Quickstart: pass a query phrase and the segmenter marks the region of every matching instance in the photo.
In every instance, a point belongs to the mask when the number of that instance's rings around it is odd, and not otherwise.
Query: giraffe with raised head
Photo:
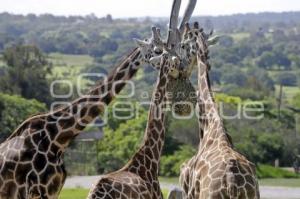
[[[157,79],[156,86],[153,92],[149,110],[147,124],[142,145],[125,166],[118,171],[101,176],[98,181],[91,190],[87,199],[121,198],[134,199],[156,199],[163,198],[158,179],[159,166],[160,158],[165,138],[165,118],[168,99],[167,86],[170,78],[176,78],[179,76],[180,68],[180,61],[177,55],[173,51],[169,50],[160,56],[151,59],[152,62],[157,63],[161,63],[159,73]]]
[[[180,182],[183,190],[183,198],[194,199],[216,199],[221,198],[257,199],[260,198],[258,184],[255,172],[255,165],[249,161],[241,154],[234,150],[232,142],[230,137],[227,133],[215,103],[210,84],[209,75],[210,66],[208,61],[209,57],[208,46],[216,41],[209,40],[209,36],[203,32],[203,29],[199,29],[198,23],[194,23],[194,28],[190,29],[188,23],[186,26],[186,34],[182,47],[186,51],[186,55],[189,59],[189,64],[197,63],[198,69],[198,100],[199,116],[200,138],[200,144],[198,149],[198,153],[182,166],[180,178]]]
[[[88,94],[81,97],[72,102],[67,106],[61,107],[47,113],[34,116],[24,121],[7,140],[0,145],[0,199],[32,199],[36,198],[47,199],[56,199],[66,179],[66,172],[64,167],[63,158],[64,153],[70,142],[89,124],[100,114],[104,111],[105,108],[124,87],[127,81],[133,77],[143,63],[150,63],[149,60],[154,56],[161,55],[163,51],[163,43],[159,37],[159,32],[156,28],[152,28],[153,35],[150,40],[143,42],[143,48],[136,48],[125,58],[121,62],[104,80],[96,84],[94,88],[89,91]],[[152,65],[153,67],[158,68],[159,66]]]

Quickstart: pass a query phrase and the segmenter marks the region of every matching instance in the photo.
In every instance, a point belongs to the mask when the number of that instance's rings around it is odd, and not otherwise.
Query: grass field
[[[273,179],[260,179],[259,182],[260,186],[271,186],[288,187],[296,187],[300,188],[300,178],[290,179],[285,178],[285,179],[280,178],[276,179],[272,178]],[[166,183],[174,184],[178,185],[178,178],[160,178],[160,181]]]
[[[265,186],[284,187],[288,187],[299,188],[300,186],[300,179],[260,179],[259,182],[260,186]],[[84,199],[87,197],[89,190],[87,189],[83,189],[77,188],[79,189],[63,189],[59,197],[59,199]],[[178,184],[178,178],[160,178],[161,183],[162,182],[174,184]],[[165,199],[167,197],[169,190],[163,189],[162,191]]]
[[[85,189],[63,189],[59,197],[59,199],[85,199],[87,197],[89,190]],[[168,190],[162,190],[164,197],[165,198],[166,198],[168,194]]]
[[[285,99],[290,102],[297,93],[300,93],[300,88],[298,87],[283,86],[283,95],[284,99]],[[278,85],[276,85],[275,88],[275,94],[277,98],[279,95],[280,86]]]
[[[91,56],[87,55],[72,55],[56,53],[50,53],[48,56],[49,61],[51,61],[54,65],[55,66],[84,66],[93,62],[93,58]]]
[[[87,55],[71,55],[56,53],[50,53],[48,56],[48,60],[52,62],[53,64],[53,74],[55,77],[59,77],[70,78],[75,76],[79,74],[82,69],[87,65],[89,65],[93,63],[93,58]]]
[[[271,186],[288,187],[298,187],[299,189],[300,185],[300,178],[296,179],[263,179],[259,180],[260,187],[261,186]]]
[[[59,197],[59,199],[85,199],[87,197],[88,193],[89,190],[85,189],[63,189]]]
[[[250,33],[244,32],[245,33],[241,32],[242,33],[236,33],[229,35],[232,36],[234,40],[239,41],[240,41],[249,37],[250,37]]]
[[[91,56],[87,55],[71,55],[56,53],[50,53],[48,56],[49,61],[51,61],[53,65],[52,75],[55,79],[59,78],[60,79],[67,80],[71,81],[74,85],[76,84],[79,77],[78,76],[86,66],[91,64],[93,63],[93,59]],[[86,81],[82,81],[82,84],[84,85],[88,82]]]

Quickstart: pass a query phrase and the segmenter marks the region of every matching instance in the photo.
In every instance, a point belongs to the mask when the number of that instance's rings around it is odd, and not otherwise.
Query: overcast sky
[[[36,14],[47,13],[51,13],[57,15],[86,15],[92,13],[96,14],[98,16],[104,16],[109,13],[113,15],[114,18],[125,17],[135,17],[148,16],[163,17],[168,16],[171,8],[172,0],[0,0],[0,12],[7,12],[19,14],[36,13]],[[300,0],[198,0],[198,4],[193,15],[225,15],[229,14],[268,11],[273,11],[277,12],[286,11],[300,11]],[[188,0],[182,0],[184,6]]]

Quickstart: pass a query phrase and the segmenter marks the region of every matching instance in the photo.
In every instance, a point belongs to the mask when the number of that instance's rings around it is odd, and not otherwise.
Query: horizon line
[[[9,11],[1,11],[0,14],[4,14],[6,13],[12,15],[20,15],[25,16],[32,15],[36,15],[37,17],[45,15],[51,15],[57,17],[85,17],[93,15],[94,16],[98,18],[103,18],[107,16],[107,15],[111,15],[113,18],[114,19],[124,19],[143,18],[155,18],[153,19],[162,18],[169,18],[169,16],[146,16],[148,15],[142,16],[135,16],[129,17],[131,16],[114,17],[112,14],[108,13],[104,15],[102,15],[96,14],[92,12],[88,14],[58,14],[49,12],[39,13],[30,12],[26,13],[17,13]],[[202,15],[196,15],[192,17],[224,17],[240,15],[250,15],[269,14],[275,14],[294,13],[300,13],[300,10],[291,10],[287,11],[262,11],[254,12],[234,13],[230,14]]]

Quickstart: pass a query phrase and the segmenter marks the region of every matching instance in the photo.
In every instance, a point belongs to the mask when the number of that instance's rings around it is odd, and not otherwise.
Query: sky
[[[50,13],[56,15],[87,15],[93,13],[97,16],[101,17],[110,14],[115,18],[142,17],[148,16],[155,17],[164,17],[169,16],[172,3],[172,0],[0,0],[0,12],[7,12],[17,14],[24,14],[33,13],[37,14]],[[199,15],[226,15],[240,13],[255,13],[265,11],[281,12],[284,11],[300,11],[300,0],[202,0],[198,0],[197,6],[194,12],[194,16]],[[188,0],[182,0],[182,13]]]

